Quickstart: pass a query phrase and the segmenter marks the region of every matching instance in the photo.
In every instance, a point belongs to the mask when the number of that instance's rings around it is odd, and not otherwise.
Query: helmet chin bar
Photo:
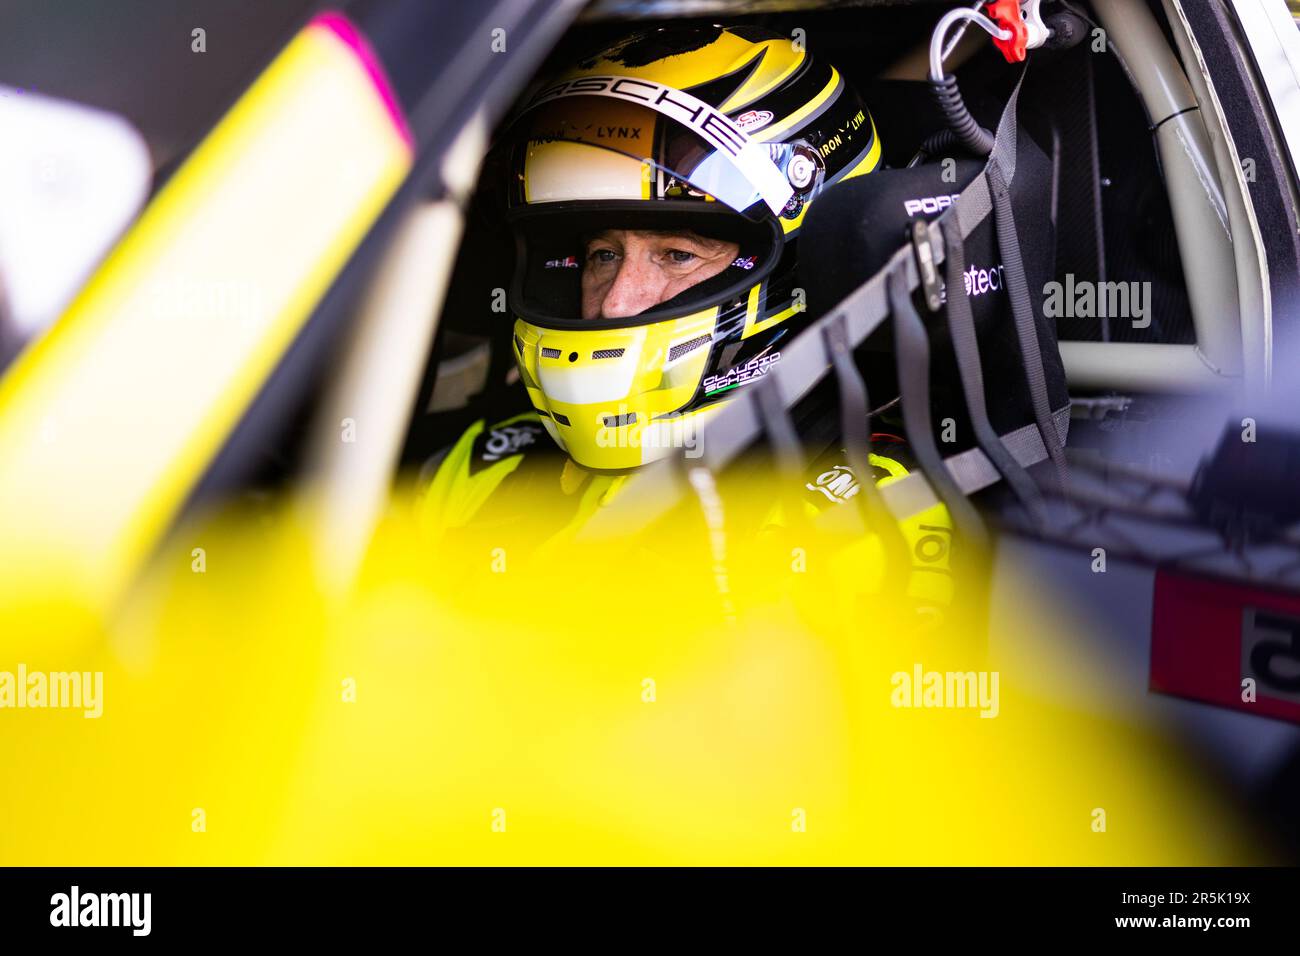
[[[512,343],[523,381],[532,403],[551,436],[579,465],[596,470],[622,470],[636,468],[672,453],[692,455],[697,445],[698,428],[715,412],[716,405],[688,408],[699,393],[710,362],[721,310],[713,306],[684,316],[637,327],[607,330],[542,328],[518,317]]]

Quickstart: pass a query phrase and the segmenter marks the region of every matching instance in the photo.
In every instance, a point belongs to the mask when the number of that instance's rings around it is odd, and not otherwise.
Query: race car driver
[[[437,458],[423,508],[424,524],[437,535],[471,524],[506,526],[545,501],[557,534],[571,533],[613,495],[633,470],[675,451],[690,456],[704,425],[724,403],[779,364],[782,346],[809,323],[795,273],[797,238],[806,210],[825,186],[875,170],[882,154],[871,115],[838,71],[786,37],[748,26],[657,30],[628,37],[540,88],[516,120],[509,150],[508,215],[518,247],[509,304],[515,316],[511,347],[533,410],[497,423],[479,422]],[[803,490],[810,512],[830,507],[855,495],[858,478],[833,446],[814,463]],[[900,456],[871,455],[874,481],[896,480],[907,473]],[[926,514],[921,523],[946,525],[946,517]],[[926,561],[947,560],[930,549]]]

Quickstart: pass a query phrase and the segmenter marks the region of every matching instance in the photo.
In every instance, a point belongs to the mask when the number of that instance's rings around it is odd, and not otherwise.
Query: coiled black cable
[[[991,153],[994,142],[993,134],[979,125],[967,108],[959,90],[956,77],[948,73],[940,80],[930,79],[930,85],[932,93],[949,126],[949,130],[943,130],[927,139],[921,150],[930,156],[952,145],[961,145],[979,158],[987,157]],[[951,136],[944,142],[933,142]]]

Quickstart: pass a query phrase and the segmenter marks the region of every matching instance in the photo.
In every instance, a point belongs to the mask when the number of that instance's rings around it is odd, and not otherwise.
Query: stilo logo
[[[748,271],[753,269],[756,263],[756,256],[752,255],[746,257],[739,257],[733,261],[732,266]]]
[[[574,269],[579,268],[579,263],[575,256],[570,255],[560,259],[553,259],[547,260],[544,264],[544,268],[549,269]]]
[[[747,131],[761,128],[773,120],[773,112],[765,110],[755,110],[751,109],[734,118],[734,124],[742,130]]]
[[[905,200],[904,204],[907,215],[912,216],[922,214],[935,214],[951,206],[959,198],[958,194]]]

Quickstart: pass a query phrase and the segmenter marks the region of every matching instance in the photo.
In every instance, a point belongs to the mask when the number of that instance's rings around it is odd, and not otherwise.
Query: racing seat
[[[951,158],[903,169],[885,170],[829,187],[824,201],[811,208],[802,229],[800,273],[814,315],[829,313],[862,283],[885,268],[901,242],[913,241],[920,256],[939,259],[937,245],[943,246],[943,282],[928,290],[922,276],[922,299],[930,299],[918,312],[909,290],[890,282],[889,304],[894,320],[867,339],[866,349],[892,352],[896,358],[905,427],[918,458],[959,522],[974,525],[974,516],[962,505],[963,491],[948,478],[951,467],[940,462],[976,448],[1034,517],[1042,518],[1042,504],[1035,483],[1000,438],[1032,425],[1059,477],[1064,477],[1064,438],[1070,402],[1054,324],[1044,313],[1042,289],[1054,276],[1053,163],[1015,117],[1016,90],[1004,116],[990,162]],[[961,215],[981,201],[987,204],[985,215]],[[935,237],[923,226],[941,218]]]
[[[824,380],[832,379],[840,395],[841,431],[852,467],[870,452],[866,383],[853,356],[870,337],[887,334],[897,365],[905,428],[920,470],[877,490],[864,483],[855,509],[832,509],[827,520],[878,529],[881,509],[900,521],[941,502],[947,505],[956,532],[977,547],[988,536],[969,496],[1005,480],[1037,523],[1046,518],[1037,485],[1027,470],[1050,460],[1058,481],[1065,477],[1064,445],[1069,423],[1069,399],[1054,330],[1035,298],[1051,275],[1051,166],[1040,147],[1021,135],[1016,112],[1023,74],[1003,109],[988,161],[871,174],[859,186],[843,183],[828,188],[802,225],[800,275],[811,308],[821,315],[782,349],[781,362],[716,415],[705,429],[691,471],[722,472],[755,443],[765,438],[782,469],[803,457],[790,411]],[[645,467],[584,530],[582,537],[594,540],[647,528],[693,492],[684,459],[672,456]],[[998,289],[941,299],[940,266],[951,289],[964,288],[969,268],[985,271],[999,265]],[[908,206],[908,200],[947,195],[947,208]],[[912,299],[918,289],[927,301],[923,320]],[[953,442],[946,441],[947,417],[957,426]]]

